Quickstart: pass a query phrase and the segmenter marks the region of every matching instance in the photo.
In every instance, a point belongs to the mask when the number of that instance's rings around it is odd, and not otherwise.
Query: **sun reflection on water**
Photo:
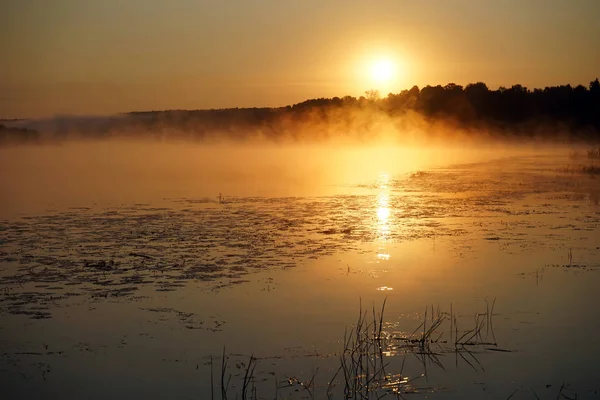
[[[391,222],[390,194],[389,191],[389,174],[385,173],[379,174],[378,185],[379,192],[376,198],[377,233],[380,240],[384,242],[388,240],[391,230],[390,226]]]
[[[376,255],[377,263],[389,261],[391,256],[386,249],[386,243],[390,237],[392,229],[393,218],[391,210],[391,204],[389,185],[389,174],[385,173],[381,173],[378,178],[377,185],[378,192],[374,202],[375,218],[375,224],[374,228],[379,244]],[[380,286],[375,289],[379,291],[390,291],[394,289],[389,286]]]
[[[388,206],[388,197],[385,195],[379,197],[379,202],[377,210],[377,214],[379,222],[383,224],[386,223],[390,216],[390,210]]]

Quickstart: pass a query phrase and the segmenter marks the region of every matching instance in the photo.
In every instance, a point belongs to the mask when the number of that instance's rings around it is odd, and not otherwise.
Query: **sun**
[[[398,90],[401,85],[405,83],[407,76],[407,65],[410,60],[406,54],[400,50],[392,48],[364,48],[356,53],[353,60],[349,60],[348,65],[352,67],[352,78],[355,83],[354,87],[359,91],[363,92],[366,90],[375,90],[381,93],[390,93]]]
[[[388,59],[380,59],[374,61],[370,67],[370,76],[373,81],[380,84],[390,83],[394,79],[396,70],[395,64],[392,60]]]

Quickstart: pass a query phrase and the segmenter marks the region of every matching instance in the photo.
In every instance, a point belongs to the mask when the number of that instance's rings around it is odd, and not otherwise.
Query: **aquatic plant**
[[[559,167],[558,172],[567,173],[572,175],[577,174],[597,175],[600,174],[600,166],[594,165],[567,165],[566,167],[560,168]]]
[[[454,313],[452,305],[449,312],[444,312],[440,308],[426,307],[422,321],[412,333],[405,335],[385,330],[390,325],[384,321],[385,299],[379,310],[374,306],[369,310],[364,309],[360,301],[358,318],[355,324],[345,330],[342,348],[339,353],[331,356],[339,358],[339,363],[332,376],[325,383],[317,384],[318,367],[314,370],[310,378],[305,381],[292,376],[280,382],[275,379],[275,397],[277,400],[280,391],[288,389],[302,393],[309,398],[379,399],[388,395],[401,398],[410,393],[438,392],[440,388],[416,385],[417,380],[427,376],[427,364],[433,364],[445,370],[439,356],[445,353],[454,353],[474,369],[485,370],[475,355],[474,347],[501,352],[510,352],[511,350],[498,348],[493,330],[495,299],[491,303],[486,300],[485,311],[474,315],[474,326],[461,330],[458,326],[458,315]],[[243,378],[240,373],[241,386],[235,397],[245,399],[259,399],[255,375],[255,370],[258,359],[251,355],[247,363],[239,362],[235,367],[244,369]],[[221,400],[227,399],[232,377],[228,366],[229,358],[223,348],[220,373]],[[407,355],[415,355],[423,366],[424,373],[410,376],[403,372]],[[390,357],[403,356],[399,368],[391,367]],[[213,359],[211,356],[211,398],[214,400],[213,375]],[[450,339],[443,339],[445,334]]]
[[[591,149],[587,151],[588,158],[595,159],[600,159],[600,147],[592,149]]]
[[[582,167],[581,171],[586,174],[592,175],[596,175],[600,174],[600,166],[591,165],[589,166],[582,166]]]

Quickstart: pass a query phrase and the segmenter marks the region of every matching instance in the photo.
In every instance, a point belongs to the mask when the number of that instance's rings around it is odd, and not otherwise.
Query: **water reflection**
[[[377,219],[376,220],[376,230],[378,239],[383,242],[387,241],[391,232],[391,220],[392,218],[390,204],[389,181],[389,174],[385,173],[379,174],[378,183],[378,188],[379,192],[376,198],[376,202],[375,206]]]
[[[105,390],[96,392],[98,398],[117,387],[133,398],[147,386],[131,384],[153,375],[162,376],[146,397],[184,397],[192,392],[208,397],[210,371],[204,358],[225,343],[229,352],[274,356],[256,369],[271,391],[271,371],[293,373],[309,378],[318,366],[327,371],[338,367],[338,357],[314,357],[314,353],[340,355],[339,336],[355,318],[358,304],[389,298],[384,328],[394,346],[384,350],[388,384],[401,382],[391,374],[399,370],[412,377],[428,368],[431,388],[450,387],[456,397],[479,398],[484,387],[506,399],[514,388],[548,385],[556,392],[562,378],[597,387],[593,366],[600,356],[594,337],[598,324],[593,312],[577,312],[598,301],[596,266],[600,264],[596,233],[600,215],[579,200],[566,200],[574,177],[564,177],[562,187],[553,162],[546,176],[524,171],[511,180],[506,169],[487,166],[401,181],[384,177],[352,197],[337,197],[333,201],[310,198],[237,198],[226,206],[216,203],[219,186],[210,199],[196,198],[177,200],[160,209],[155,203],[95,211],[83,209],[0,222],[0,303],[3,351],[0,361],[0,386],[12,399],[10,389],[50,398],[57,381],[76,388],[83,381]],[[488,310],[472,300],[497,296],[502,299],[502,317],[495,322],[503,348],[485,344],[470,354],[465,350],[488,329],[471,318]],[[451,319],[452,311],[434,333],[436,313],[428,313],[431,336],[419,330],[411,340],[410,335],[424,319],[422,304],[432,303],[464,311],[463,317]],[[115,369],[106,376],[90,373],[96,364],[126,365],[130,359],[139,360],[139,368]],[[459,189],[469,191],[475,184],[478,190],[464,200],[437,194]],[[574,272],[584,270],[564,260],[573,245],[575,262],[590,270],[583,279]],[[291,315],[307,316],[306,323],[282,324],[282,318]],[[593,339],[565,346],[576,327],[578,336]],[[42,362],[53,363],[49,377],[41,376]],[[537,268],[550,264],[542,285]],[[430,252],[432,234],[436,234],[437,255]],[[530,191],[535,182],[546,185],[539,193]],[[484,375],[472,355],[480,358],[487,370]],[[265,310],[259,318],[247,318],[256,310]],[[318,372],[316,382],[331,378]],[[540,359],[549,359],[547,367],[537,365]],[[256,341],[239,340],[240,332]],[[462,395],[465,387],[479,392]],[[111,324],[115,316],[124,323]],[[456,344],[464,333],[463,346]],[[315,294],[306,296],[308,286]],[[65,331],[82,333],[65,336]],[[335,390],[346,387],[340,381]],[[110,335],[102,335],[110,325]]]
[[[380,194],[378,197],[378,205],[377,212],[378,220],[381,225],[387,225],[390,216],[389,199],[389,195],[385,194]]]

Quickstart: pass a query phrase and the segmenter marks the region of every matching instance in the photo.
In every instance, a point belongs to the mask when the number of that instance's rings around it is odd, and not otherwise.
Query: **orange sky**
[[[364,94],[365,90],[376,87],[385,94],[418,85],[484,81],[492,87],[517,83],[532,87],[561,84],[587,84],[600,74],[600,1],[596,0],[373,0],[369,1],[193,0],[160,1],[156,0],[3,0],[0,7],[0,117],[33,117],[60,114],[105,114],[132,110],[264,106],[286,105],[309,98]],[[395,81],[383,84],[370,80],[367,63],[375,59],[392,59],[398,67]]]

